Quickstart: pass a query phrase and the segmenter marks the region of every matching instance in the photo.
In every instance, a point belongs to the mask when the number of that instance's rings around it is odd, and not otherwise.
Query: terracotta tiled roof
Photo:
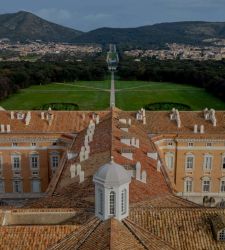
[[[157,250],[161,249],[166,250],[175,250],[173,247],[156,236],[150,233],[146,230],[134,223],[130,220],[125,218],[124,223],[129,229],[139,240],[145,247],[145,249]]]
[[[101,221],[97,219],[93,219],[83,227],[75,231],[60,241],[50,249],[55,250],[59,249],[61,250],[66,249],[64,250],[81,249],[86,250],[97,249],[101,249],[128,250],[132,249],[137,250],[141,250],[146,249],[144,242],[144,237],[137,237],[136,232],[140,229],[135,231],[131,229],[130,223],[126,223],[120,222],[114,219],[110,219],[106,221]],[[167,250],[172,248],[164,248]],[[146,248],[149,249],[156,249],[154,248]]]
[[[70,226],[65,225],[61,226],[57,225],[58,226],[8,226],[0,227],[0,249],[5,250],[10,250],[14,249],[19,250],[32,250],[30,249],[44,250],[75,230],[79,227],[74,225]]]
[[[34,202],[30,203],[23,209],[13,210],[14,213],[29,212],[46,212],[57,211],[76,211],[76,215],[59,225],[55,226],[8,226],[0,227],[0,249],[83,249],[87,250],[92,249],[155,249],[178,249],[202,249],[225,249],[224,243],[215,241],[213,237],[210,220],[215,215],[225,216],[225,210],[213,208],[209,209],[196,207],[197,205],[173,195],[171,191],[171,186],[162,165],[161,171],[157,171],[157,161],[147,157],[147,152],[157,152],[153,141],[157,138],[149,137],[148,133],[156,135],[161,138],[171,136],[182,138],[193,133],[194,124],[203,125],[212,137],[216,136],[220,137],[225,130],[224,118],[225,112],[216,112],[218,123],[215,129],[209,121],[204,120],[201,112],[180,112],[182,127],[178,130],[175,122],[169,120],[169,112],[146,112],[147,120],[147,125],[143,125],[140,121],[136,121],[134,112],[124,112],[117,109],[101,113],[100,123],[96,127],[93,140],[90,144],[90,158],[80,164],[85,174],[84,182],[80,183],[78,177],[71,179],[70,172],[70,166],[74,163],[79,163],[79,156],[72,160],[68,160],[65,152],[65,160],[53,179],[52,193]],[[133,170],[137,162],[141,163],[142,170],[147,171],[147,182],[143,183],[133,178],[130,187],[130,216],[122,222],[112,219],[103,222],[94,217],[94,191],[93,176],[99,167],[109,162],[112,155],[115,162]],[[71,143],[70,151],[79,154],[80,150],[83,145],[87,127],[92,113],[86,115],[87,120],[83,120],[82,112],[56,112],[52,125],[52,130],[44,125],[37,112],[32,112],[32,118],[39,119],[36,132],[46,129],[47,132],[61,133],[63,131],[69,134],[74,131],[78,133],[76,138],[69,136]],[[22,134],[26,127],[28,132],[34,131],[35,127],[31,121],[30,128],[23,125],[22,121],[12,120],[12,127]],[[135,138],[140,140],[140,147],[129,146],[122,143],[120,138]],[[127,126],[128,132],[122,131],[120,119],[130,119],[132,124]],[[133,152],[133,159],[129,159],[121,155],[121,148]],[[9,124],[9,113],[0,110],[0,115],[3,119],[3,124]],[[0,211],[0,223],[3,217]]]
[[[134,223],[142,227],[149,232],[153,234],[176,249],[179,250],[188,249],[186,250],[199,249],[210,249],[214,250],[225,249],[225,243],[216,241],[213,236],[210,220],[215,215],[219,214],[224,216],[225,212],[225,209],[209,208],[210,209],[204,208],[150,208],[146,209],[142,208],[138,209],[131,209],[129,217]]]
[[[51,114],[53,114],[53,120],[50,126],[47,121],[41,119],[41,111],[31,111],[31,117],[30,124],[26,127],[24,120],[17,120],[16,118],[12,120],[10,116],[10,112],[6,111],[0,111],[1,124],[7,125],[8,123],[11,127],[11,131],[16,132],[35,133],[44,131],[45,133],[50,132],[52,133],[57,132],[78,132],[84,129],[88,124],[92,118],[92,114],[95,112],[75,111],[51,111]],[[110,111],[103,111],[96,113],[100,115],[100,119]],[[85,114],[85,118],[83,120],[83,114]],[[26,113],[29,111],[20,111]],[[15,111],[15,115],[16,113],[19,111]]]
[[[130,185],[130,202],[138,202],[147,199],[152,196],[168,193],[170,192],[170,187],[162,173],[157,171],[157,161],[149,158],[147,155],[148,152],[156,152],[154,144],[150,139],[147,134],[144,128],[136,120],[132,114],[118,110],[113,110],[112,133],[112,154],[114,157],[115,161],[124,166],[129,165],[135,166],[137,162],[141,162],[141,168],[147,172],[147,182],[146,184],[139,181],[132,177],[132,181]],[[120,140],[122,137],[135,138],[139,139],[140,143],[140,147],[138,148],[131,146],[127,146],[122,144]],[[119,128],[119,119],[131,119],[131,125],[126,133]],[[133,160],[127,159],[120,154],[120,148],[126,147],[132,149],[133,153]]]
[[[177,127],[176,121],[171,121],[169,116],[170,112],[146,111],[146,120],[147,124],[145,126],[146,129],[149,133],[154,134],[161,133],[159,134],[181,133],[191,133],[194,135],[193,131],[195,123],[196,124],[200,126],[200,125],[204,125],[205,129],[205,132],[209,133],[216,134],[224,133],[225,131],[225,111],[216,111],[217,126],[215,128],[213,125],[211,121],[207,120],[204,119],[203,111],[180,111],[181,127],[182,128]]]
[[[188,207],[200,207],[200,205],[197,205],[197,204],[184,199],[176,196],[172,194],[164,194],[160,195],[150,196],[149,199],[135,203],[131,204],[131,207],[134,208],[151,208],[155,207],[164,208],[169,208]]]
[[[92,218],[90,221],[83,226],[81,226],[79,230],[76,230],[71,233],[51,247],[48,249],[55,250],[66,250],[78,249],[90,235],[99,225],[101,222],[100,220],[96,218]]]

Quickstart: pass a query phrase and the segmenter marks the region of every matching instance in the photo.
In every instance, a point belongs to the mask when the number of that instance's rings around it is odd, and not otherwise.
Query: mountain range
[[[113,43],[125,48],[147,48],[165,45],[167,43],[174,43],[172,42],[190,44],[202,44],[204,39],[213,39],[211,38],[225,39],[225,22],[184,22],[164,23],[134,28],[101,28],[88,32],[84,32],[65,27],[45,20],[31,13],[22,11],[16,13],[0,15],[0,38],[8,38],[12,41],[19,41],[23,42],[27,40],[41,40],[45,42],[53,42],[82,43],[90,43],[106,45],[106,44]]]

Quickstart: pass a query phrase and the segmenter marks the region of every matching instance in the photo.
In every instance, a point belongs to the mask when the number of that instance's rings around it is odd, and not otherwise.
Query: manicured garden
[[[2,106],[6,109],[12,110],[21,109],[21,110],[42,109],[47,107],[49,103],[54,104],[55,109],[72,110],[103,110],[109,108],[110,91],[110,80],[106,80],[104,81],[81,81],[66,83],[55,83],[44,85],[36,85],[19,91],[3,101],[0,102],[0,106]],[[225,103],[220,100],[203,89],[187,85],[182,85],[173,83],[134,81],[122,81],[116,80],[115,86],[116,90],[116,106],[121,109],[126,110],[137,110],[142,107],[146,107],[150,110],[169,110],[172,106],[176,104],[178,109],[189,110],[201,110],[206,107],[218,110],[225,110]]]

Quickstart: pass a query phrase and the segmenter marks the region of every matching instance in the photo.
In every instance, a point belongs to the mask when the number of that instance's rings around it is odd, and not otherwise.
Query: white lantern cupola
[[[103,165],[97,172],[94,176],[93,180],[95,184],[95,215],[102,220],[106,220],[113,217],[119,220],[126,218],[129,214],[129,185],[131,181],[131,177],[124,167],[116,163],[112,159],[110,163]]]

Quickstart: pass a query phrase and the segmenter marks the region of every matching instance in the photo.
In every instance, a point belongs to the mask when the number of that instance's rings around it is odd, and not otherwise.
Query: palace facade
[[[0,213],[0,245],[13,249],[178,249],[225,249],[225,232],[225,112],[206,109],[202,111],[180,112],[175,109],[169,112],[153,112],[142,109],[137,112],[128,112],[113,108],[102,112],[64,111],[0,111],[1,130],[0,135],[0,196],[2,209]],[[44,231],[49,231],[47,237]]]

